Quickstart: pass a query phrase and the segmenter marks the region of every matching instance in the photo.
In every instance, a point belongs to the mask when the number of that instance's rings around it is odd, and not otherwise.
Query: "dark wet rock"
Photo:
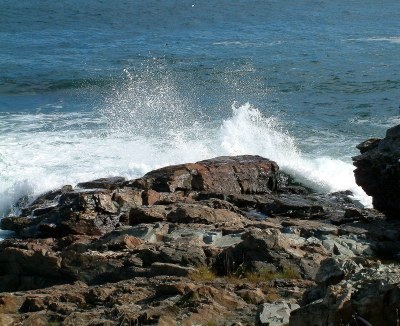
[[[357,184],[361,186],[367,194],[373,197],[373,206],[390,217],[397,218],[400,216],[400,184],[398,181],[400,178],[400,164],[399,160],[400,154],[400,125],[387,130],[386,137],[380,140],[376,139],[366,141],[358,146],[362,154],[353,158],[353,162],[356,167],[354,172]]]
[[[101,190],[94,189],[94,190],[89,189],[87,190],[69,192],[62,195],[59,202],[60,206],[65,209],[69,209],[72,211],[76,211],[80,212],[91,211],[107,213],[113,214],[119,212],[115,204],[112,200],[112,195],[111,191],[105,189]]]
[[[86,182],[84,182],[80,183],[76,186],[83,189],[98,189],[98,188],[111,190],[122,187],[124,184],[126,180],[124,177],[111,177],[109,178],[102,178]]]
[[[268,203],[272,202],[271,201],[271,199],[267,198],[260,198],[261,196],[254,195],[240,194],[235,194],[233,195],[229,195],[227,198],[228,201],[240,208],[250,208],[248,207],[255,208],[260,202],[263,203],[266,201]]]
[[[285,194],[274,198],[271,203],[265,203],[259,208],[261,212],[265,213],[267,215],[271,215],[275,216],[280,215],[292,217],[297,218],[317,218],[325,216],[324,208],[320,205],[318,201],[313,198],[305,198],[299,195],[292,194],[290,195]]]
[[[372,138],[362,142],[362,143],[356,146],[359,150],[361,154],[365,154],[364,153],[375,148],[380,144],[378,143],[382,140],[379,138]]]
[[[360,209],[364,207],[361,203],[353,198],[353,194],[351,191],[347,190],[348,191],[341,191],[325,194],[316,194],[316,196],[325,200],[330,203],[334,206],[338,206],[344,208],[360,208]]]
[[[246,197],[232,197],[232,201],[238,206],[245,205],[254,207],[261,212],[268,216],[285,216],[294,218],[309,219],[317,219],[330,218],[332,221],[336,219],[341,221],[345,219],[344,217],[346,210],[351,209],[357,210],[362,208],[361,204],[351,198],[352,192],[336,192],[328,194],[311,194],[303,195],[290,193],[274,194],[268,194],[246,199]]]
[[[305,195],[315,193],[311,188],[307,187],[300,183],[294,178],[291,175],[284,172],[280,172],[280,173],[278,181],[278,190],[280,193],[295,194],[300,194]]]
[[[2,218],[0,222],[1,224],[1,228],[4,230],[10,230],[15,232],[18,234],[24,229],[34,224],[34,220],[31,218],[27,217],[13,216],[9,216],[11,217],[6,217]]]
[[[365,238],[380,242],[381,241],[395,241],[400,240],[400,221],[394,220],[389,220],[377,218],[378,219],[367,221],[357,221],[345,224],[343,224],[338,227],[340,234],[355,235],[359,235]]]
[[[307,195],[313,192],[310,191],[310,190],[304,187],[296,185],[297,186],[287,186],[280,188],[279,189],[279,193],[293,194],[302,195]]]
[[[29,205],[28,206],[23,208],[22,211],[22,216],[37,215],[41,215],[38,213],[44,210],[42,209],[48,209],[53,207],[56,206],[59,199],[62,194],[69,192],[71,192],[73,189],[71,185],[66,185],[61,188],[57,190],[51,191],[48,192],[40,196],[36,199]],[[35,210],[39,210],[39,212],[35,214]]]
[[[168,263],[164,263],[154,262],[150,267],[150,274],[155,275],[153,276],[162,275],[177,276],[181,276],[185,277],[196,271],[194,268],[180,266],[180,265]]]
[[[351,208],[347,208],[343,217],[346,221],[350,222],[357,221],[371,221],[375,219],[382,218],[384,217],[378,213],[380,212],[374,212],[371,210],[367,209]]]

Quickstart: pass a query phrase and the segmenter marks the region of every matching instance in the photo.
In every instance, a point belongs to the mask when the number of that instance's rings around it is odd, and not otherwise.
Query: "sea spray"
[[[124,81],[116,85],[108,96],[107,95],[102,106],[99,110],[106,120],[109,128],[108,132],[135,136],[140,135],[151,137],[165,136],[165,133],[176,132],[188,123],[193,124],[195,118],[189,109],[188,99],[180,94],[175,83],[170,71],[165,71],[161,66],[157,66],[157,69],[151,69],[146,66],[140,74],[136,74],[125,69]]]
[[[295,141],[284,129],[279,120],[271,116],[267,117],[249,104],[239,106],[235,104],[232,108],[232,116],[224,121],[217,129],[195,123],[165,130],[165,139],[153,129],[153,138],[131,132],[127,134],[100,129],[89,134],[83,131],[66,132],[42,131],[33,139],[21,131],[16,140],[2,145],[0,197],[0,211],[3,216],[8,213],[22,197],[26,196],[31,200],[43,192],[68,184],[73,184],[95,178],[120,175],[129,178],[135,178],[155,168],[167,165],[195,161],[221,155],[230,155],[249,154],[260,155],[276,161],[283,170],[291,174],[299,181],[319,191],[329,192],[350,189],[365,205],[369,205],[369,197],[355,184],[351,164],[329,157],[308,157],[300,152],[296,146]],[[15,117],[9,117],[10,122],[19,119]]]
[[[300,152],[293,137],[284,129],[279,120],[271,116],[266,118],[258,109],[248,103],[238,107],[235,103],[232,108],[233,116],[222,123],[221,130],[221,146],[225,155],[232,155],[251,154],[264,156],[277,162],[282,170],[290,174],[298,181],[318,191],[325,192],[332,192],[346,190],[351,190],[357,200],[366,206],[371,206],[371,200],[360,187],[356,185],[353,173],[354,168],[352,164],[330,157],[310,157]]]
[[[285,124],[271,114],[266,114],[249,104],[239,105],[235,103],[232,107],[232,115],[219,123],[209,124],[199,121],[184,113],[188,109],[184,101],[179,100],[172,84],[167,87],[161,85],[147,96],[149,101],[145,102],[145,98],[137,98],[144,94],[137,92],[135,97],[120,97],[99,116],[93,117],[91,128],[76,128],[68,117],[68,113],[41,114],[40,119],[26,119],[26,116],[10,115],[2,123],[7,127],[18,125],[11,136],[1,135],[0,167],[0,216],[18,212],[16,204],[24,197],[26,201],[30,201],[43,192],[68,184],[74,185],[79,182],[96,178],[120,175],[129,178],[136,178],[153,169],[172,164],[196,161],[222,155],[255,154],[277,161],[282,170],[294,176],[296,180],[319,191],[328,192],[350,189],[363,204],[370,205],[370,200],[355,183],[352,164],[330,157],[310,157],[300,151],[295,140],[285,129]],[[161,103],[168,112],[163,115],[164,121],[158,124],[157,118]],[[38,128],[43,120],[52,122],[57,128]],[[165,102],[150,101],[153,96],[157,97],[158,92],[165,92],[164,96]],[[129,104],[136,101],[148,104],[142,112],[137,104]],[[33,138],[27,126],[40,129]],[[74,116],[73,121],[83,121],[88,118],[84,114],[81,118]],[[118,101],[125,103],[122,107],[117,105]],[[118,120],[123,125],[118,129]],[[146,119],[152,119],[151,124]]]

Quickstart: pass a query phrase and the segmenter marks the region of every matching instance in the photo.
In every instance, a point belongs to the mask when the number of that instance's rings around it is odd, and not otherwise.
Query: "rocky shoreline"
[[[362,154],[354,159],[356,180],[374,199],[376,209],[366,209],[352,199],[350,192],[319,194],[292,182],[290,177],[280,172],[277,163],[258,156],[220,157],[199,162],[167,167],[152,171],[137,180],[126,180],[120,177],[100,179],[79,184],[74,188],[68,185],[43,195],[22,210],[21,215],[2,219],[1,228],[14,231],[16,236],[0,242],[0,325],[370,325],[399,325],[400,291],[400,221],[397,213],[399,194],[399,164],[397,156],[400,134],[400,126],[389,130],[384,140],[368,140],[359,146]]]

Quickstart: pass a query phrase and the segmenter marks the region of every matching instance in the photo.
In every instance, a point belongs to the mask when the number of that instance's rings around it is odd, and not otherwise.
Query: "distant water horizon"
[[[327,192],[349,190],[367,207],[372,201],[355,182],[351,157],[358,154],[356,145],[367,138],[384,136],[386,129],[400,123],[399,109],[400,71],[398,56],[400,48],[400,3],[396,1],[243,1],[106,1],[94,0],[59,2],[47,0],[17,1],[0,1],[0,217],[18,213],[18,203],[22,197],[29,202],[42,193],[61,186],[108,176],[139,177],[150,170],[167,165],[196,161],[222,155],[254,154],[275,160],[282,169],[316,191]]]

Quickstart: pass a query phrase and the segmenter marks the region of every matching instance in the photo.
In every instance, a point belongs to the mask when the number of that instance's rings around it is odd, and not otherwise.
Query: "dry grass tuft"
[[[196,271],[190,274],[190,279],[194,281],[211,281],[216,279],[217,277],[215,273],[209,268],[206,266],[199,266],[201,267],[197,267]]]
[[[299,273],[291,267],[284,267],[282,271],[278,272],[274,272],[268,269],[262,269],[256,272],[246,272],[240,275],[236,274],[230,274],[224,277],[228,282],[232,284],[237,284],[242,283],[245,281],[252,283],[267,282],[279,279],[296,279],[300,277]],[[198,266],[195,272],[192,272],[189,276],[191,280],[196,281],[211,281],[216,280],[217,276],[209,267],[205,266]]]
[[[206,326],[217,326],[217,324],[214,320],[210,320],[208,321],[203,325]]]
[[[246,272],[244,276],[245,279],[252,283],[272,281],[278,279],[296,279],[300,277],[299,273],[295,270],[292,268],[288,267],[284,267],[282,271],[280,272],[273,272],[267,269],[261,269],[260,271],[256,272]]]
[[[275,288],[268,288],[268,292],[267,290],[265,294],[266,301],[271,302],[275,302],[280,299],[281,299],[281,297],[277,289]]]

